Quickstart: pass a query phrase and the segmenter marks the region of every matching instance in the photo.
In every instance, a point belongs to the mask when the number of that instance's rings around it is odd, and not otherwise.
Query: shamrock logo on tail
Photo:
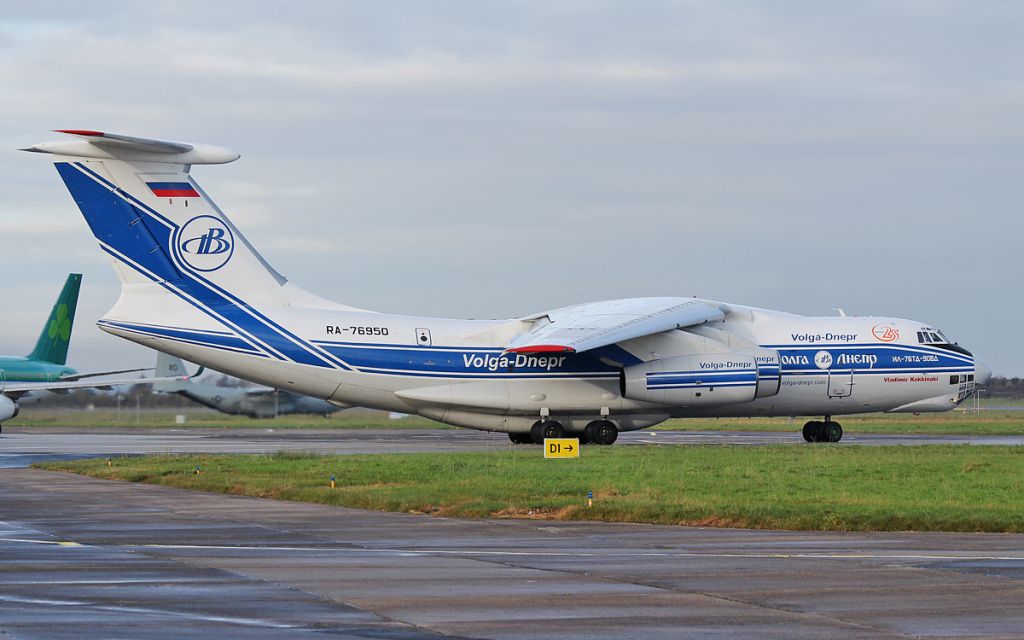
[[[69,341],[71,330],[71,322],[68,317],[67,304],[60,304],[57,309],[55,318],[50,323],[48,329],[48,335],[51,340],[56,340],[59,336],[62,341]]]

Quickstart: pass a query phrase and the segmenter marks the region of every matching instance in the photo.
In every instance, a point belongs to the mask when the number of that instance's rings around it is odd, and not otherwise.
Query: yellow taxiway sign
[[[544,440],[544,458],[578,458],[580,449],[579,440],[575,438],[548,438]]]

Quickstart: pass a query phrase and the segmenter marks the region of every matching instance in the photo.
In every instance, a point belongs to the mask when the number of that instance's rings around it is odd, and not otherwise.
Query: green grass
[[[70,471],[92,476],[215,492],[338,505],[384,511],[412,512],[461,517],[520,517],[805,530],[873,531],[906,530],[1024,532],[1024,448],[976,446],[866,447],[840,445],[788,446],[756,447],[702,446],[585,447],[579,460],[543,460],[539,448],[493,452],[324,456],[281,454],[271,456],[207,455],[114,458],[110,468],[100,459],[40,464],[41,468]],[[594,507],[586,507],[587,491],[594,491]],[[329,475],[337,475],[337,489],[329,488]]]

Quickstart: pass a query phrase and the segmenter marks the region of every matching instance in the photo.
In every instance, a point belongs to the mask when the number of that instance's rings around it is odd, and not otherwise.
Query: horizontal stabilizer
[[[241,155],[226,148],[210,145],[173,142],[88,130],[67,129],[55,131],[73,136],[78,139],[37,144],[21,150],[25,151],[73,157],[103,159],[120,159],[141,162],[152,162],[187,165],[200,164],[224,164],[238,159]]]

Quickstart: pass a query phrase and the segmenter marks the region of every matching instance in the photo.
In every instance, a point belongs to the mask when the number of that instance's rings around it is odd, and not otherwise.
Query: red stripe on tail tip
[[[534,345],[530,346],[527,346],[509,349],[506,351],[513,353],[549,353],[553,352],[564,353],[574,353],[575,349],[567,346],[559,345]]]
[[[193,189],[152,189],[153,193],[158,197],[200,197],[199,193]]]
[[[104,132],[89,130],[53,130],[56,132],[74,135],[103,137],[105,134]]]

